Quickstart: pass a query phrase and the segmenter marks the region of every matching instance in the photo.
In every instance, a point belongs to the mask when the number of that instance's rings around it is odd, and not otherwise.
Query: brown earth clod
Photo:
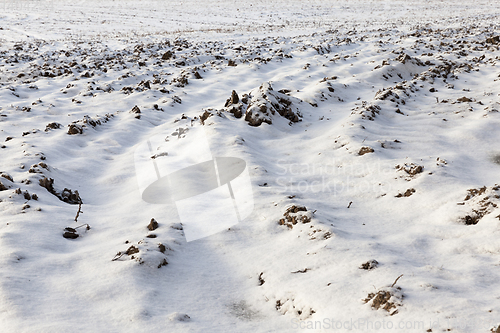
[[[231,94],[231,97],[227,99],[224,107],[230,107],[228,106],[233,105],[239,103],[239,97],[235,90],[233,90]]]
[[[484,186],[476,189],[467,189],[467,195],[464,200],[464,202],[459,204],[469,207],[469,212],[459,219],[464,225],[477,225],[482,218],[491,213],[500,205],[500,186],[495,184],[495,186],[489,187]]]
[[[377,310],[382,309],[388,312],[391,316],[398,313],[397,307],[401,305],[400,301],[403,296],[400,292],[401,292],[401,287],[391,288],[385,288],[380,290],[375,293],[369,293],[363,301],[366,303],[370,303],[371,309]]]
[[[64,189],[61,193],[57,193],[57,192],[54,188],[54,179],[45,177],[43,177],[43,178],[39,180],[39,185],[47,189],[48,192],[54,195],[60,199],[62,201],[71,204],[79,204],[83,203],[82,200],[79,195],[78,191],[73,191],[69,189],[65,188]]]
[[[417,191],[413,188],[409,188],[411,189],[407,189],[403,194],[399,193],[400,194],[396,195],[397,198],[404,197],[409,197],[415,193]]]
[[[360,156],[370,153],[374,153],[374,149],[370,147],[363,147],[359,150],[358,155]]]
[[[398,171],[404,171],[411,177],[413,177],[423,172],[424,170],[424,166],[418,165],[414,163],[405,163],[405,164],[401,166],[399,165],[395,166]]]
[[[279,224],[281,225],[285,225],[292,230],[294,224],[295,226],[298,222],[305,224],[311,222],[311,217],[306,213],[308,209],[304,206],[293,205],[286,210],[284,214],[283,213],[284,218],[280,219]]]
[[[370,260],[360,265],[359,269],[370,270],[374,269],[379,266],[377,265],[379,264],[378,261],[374,260]]]
[[[152,218],[148,226],[147,225],[148,230],[153,231],[157,229],[159,225],[157,221],[153,218]]]

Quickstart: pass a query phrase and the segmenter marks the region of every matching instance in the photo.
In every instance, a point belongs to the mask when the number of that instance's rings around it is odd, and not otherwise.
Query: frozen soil
[[[0,302],[0,321],[7,332],[134,331],[201,332],[294,332],[320,321],[309,332],[328,332],[325,321],[391,323],[395,332],[489,332],[498,330],[500,305],[500,206],[500,62],[499,9],[496,3],[375,1],[242,3],[210,1],[201,7],[190,1],[169,6],[157,1],[122,2],[108,1],[49,2],[24,1],[25,7],[6,7],[0,18]],[[174,206],[143,202],[137,183],[133,152],[143,142],[160,133],[189,137],[188,127],[203,127],[213,156],[235,156],[248,164],[256,207],[250,217],[224,232],[186,243],[182,223]],[[168,152],[158,152],[151,159],[170,159]],[[351,330],[371,331],[366,325]]]

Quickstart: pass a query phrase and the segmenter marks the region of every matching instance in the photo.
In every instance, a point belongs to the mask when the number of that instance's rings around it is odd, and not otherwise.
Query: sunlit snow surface
[[[500,324],[500,63],[500,6],[494,1],[119,1],[0,1],[0,323],[2,332],[353,332],[489,332]],[[165,141],[150,158],[177,170],[201,161],[200,147],[208,146],[212,158],[229,157],[244,161],[250,180],[253,208],[247,208],[241,221],[222,231],[194,241],[186,241],[183,219],[174,201],[162,204],[143,201],[140,179],[156,179],[134,163],[135,153],[151,139],[165,135]],[[218,197],[205,194],[198,204],[190,205],[188,216],[207,216],[207,222],[227,210],[213,204]],[[203,127],[205,135],[202,144],[187,144],[185,149],[169,151],[168,140],[179,140],[185,129]],[[76,223],[78,205],[62,201],[64,188],[78,193],[83,203]],[[233,90],[239,95],[242,118],[225,104]],[[239,182],[225,199],[234,203],[245,184]],[[238,171],[230,177],[217,173],[218,186],[238,178]],[[63,237],[67,227],[79,227],[76,240]],[[52,194],[39,183],[54,179]],[[254,115],[265,104],[269,114]],[[259,126],[248,125],[257,119],[266,120]]]

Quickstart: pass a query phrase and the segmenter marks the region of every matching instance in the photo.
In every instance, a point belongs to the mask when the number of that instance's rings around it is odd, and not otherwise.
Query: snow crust
[[[366,332],[491,332],[499,328],[500,294],[500,81],[499,5],[494,1],[203,1],[3,1],[0,6],[0,317],[2,332]],[[155,180],[153,168],[145,174],[136,164],[137,151],[152,138],[189,138],[189,128],[203,128],[211,156],[243,159],[253,195],[253,211],[246,209],[240,222],[210,236],[188,242],[175,203],[156,204],[142,200],[143,182]],[[200,146],[192,143],[172,151],[167,143],[148,159],[189,164],[200,159]],[[200,215],[215,199],[205,194],[202,205],[189,212]]]

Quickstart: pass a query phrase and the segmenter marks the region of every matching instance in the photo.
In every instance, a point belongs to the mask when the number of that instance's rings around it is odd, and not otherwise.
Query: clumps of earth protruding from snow
[[[279,225],[288,227],[288,231],[294,228],[294,226],[299,227],[299,232],[306,232],[309,240],[325,240],[330,238],[333,236],[332,232],[325,228],[321,226],[315,225],[315,223],[311,223],[313,220],[314,215],[316,211],[310,211],[304,206],[297,205],[293,205],[288,207],[284,213],[282,218],[278,222]]]
[[[302,206],[292,205],[291,207],[287,208],[284,214],[283,213],[284,218],[280,219],[279,224],[282,225],[286,225],[291,230],[295,224],[299,223],[305,224],[311,222],[312,212],[308,211],[306,207]]]
[[[158,222],[157,222],[153,217],[147,227],[148,229],[148,230],[152,231],[156,230],[159,226]]]
[[[277,114],[287,119],[292,123],[298,122],[302,116],[297,105],[302,102],[300,99],[288,96],[282,93],[274,91],[270,83],[267,82],[262,84],[259,88],[252,90],[249,94],[250,100],[245,113],[245,120],[252,126],[259,126],[264,122],[271,125],[273,117]]]
[[[142,265],[145,264],[148,266],[160,268],[168,264],[166,253],[173,250],[161,243],[154,242],[144,239],[139,241],[135,244],[129,246],[127,250],[118,252],[112,260],[112,261],[123,260],[122,258],[126,256],[131,260],[135,261]]]
[[[54,187],[54,180],[55,179],[51,178],[44,177],[39,180],[39,185],[47,189],[48,192],[54,195],[64,202],[71,204],[81,204],[82,200],[79,195],[78,191],[76,189],[74,192],[70,189],[66,188],[60,192],[56,191]]]
[[[160,228],[163,226],[157,222],[156,219],[152,218],[146,228],[149,232],[144,238],[135,243],[128,245],[127,249],[123,251],[119,251],[111,261],[124,261],[127,259],[132,260],[142,265],[159,268],[168,265],[167,255],[174,251],[172,247],[173,244],[178,244],[180,241],[176,239],[183,236],[183,229],[182,224],[177,223],[170,226],[170,228]],[[130,244],[130,242],[126,240],[125,244]]]
[[[378,267],[379,264],[378,261],[373,259],[374,260],[370,260],[360,265],[359,269],[370,270],[372,270]]]
[[[297,317],[301,320],[304,320],[312,316],[316,311],[308,306],[299,305],[299,301],[298,303],[293,296],[288,297],[284,297],[277,300],[275,307],[277,311],[283,315],[287,314],[291,314]]]
[[[10,182],[14,182],[14,181],[11,175],[7,173],[3,172],[0,172],[0,177],[2,177],[10,181]]]
[[[87,115],[84,116],[83,119],[75,121],[68,125],[68,134],[71,135],[83,134],[84,129],[88,127],[94,128],[97,126],[107,122],[115,115],[112,114],[107,114],[104,116],[99,116],[91,117]],[[48,126],[51,124],[47,125]]]
[[[303,102],[300,99],[286,95],[281,91],[275,91],[269,82],[265,82],[259,87],[254,89],[247,94],[242,94],[241,99],[234,89],[230,96],[226,101],[223,108],[219,110],[215,109],[207,109],[200,116],[200,120],[203,125],[206,125],[206,120],[210,117],[216,114],[220,117],[224,117],[223,112],[231,113],[236,119],[241,119],[244,114],[244,119],[250,126],[257,127],[265,123],[270,125],[273,124],[273,119],[280,116],[288,120],[290,125],[301,121],[302,115],[298,106]]]
[[[402,291],[400,287],[384,287],[373,293],[369,293],[363,301],[369,305],[370,305],[372,309],[377,310],[381,309],[387,311],[391,316],[398,313],[398,307],[402,306],[402,302],[403,296]]]
[[[129,113],[134,114],[136,119],[140,119],[141,115],[140,117],[141,112],[140,108],[136,105],[129,111]]]
[[[263,123],[272,124],[275,116],[280,116],[288,120],[290,124],[301,121],[302,115],[298,106],[303,102],[300,99],[289,96],[281,91],[275,91],[269,82],[265,82],[260,86],[252,90],[247,94],[242,94],[241,99],[235,90],[232,91],[231,95],[226,101],[224,107],[221,111],[227,112],[232,114],[238,119],[244,116],[244,120],[247,121],[250,126],[257,127]]]
[[[2,73],[0,119],[2,139],[0,150],[6,152],[1,168],[13,175],[16,182],[0,176],[0,219],[22,221],[15,226],[2,226],[6,254],[37,253],[40,259],[4,269],[20,273],[5,281],[5,299],[20,299],[17,291],[29,289],[32,296],[19,306],[39,307],[28,323],[42,323],[53,294],[69,305],[74,298],[95,300],[85,287],[81,296],[77,288],[59,298],[61,276],[66,276],[68,263],[75,268],[72,282],[91,282],[90,291],[111,290],[103,306],[68,307],[58,315],[72,321],[76,315],[95,317],[90,311],[144,308],[140,320],[122,322],[132,330],[153,330],[156,322],[163,322],[171,332],[190,316],[174,312],[189,308],[190,295],[205,303],[193,310],[193,322],[188,324],[194,332],[213,325],[213,317],[226,327],[239,321],[225,319],[220,310],[229,300],[231,313],[239,320],[253,320],[251,305],[234,298],[241,277],[252,271],[257,296],[264,296],[269,303],[261,323],[275,325],[277,311],[295,319],[305,319],[316,310],[341,317],[360,309],[369,311],[368,320],[395,313],[402,300],[400,288],[372,288],[368,278],[401,270],[425,273],[427,279],[440,282],[443,291],[430,303],[415,287],[405,303],[411,311],[399,311],[403,321],[433,313],[440,321],[466,314],[485,322],[489,320],[484,303],[495,301],[495,264],[488,265],[488,257],[495,259],[494,234],[482,227],[496,227],[500,213],[497,192],[480,186],[499,182],[493,178],[500,164],[500,151],[494,151],[498,119],[498,38],[496,22],[476,19],[482,5],[458,4],[467,14],[463,25],[450,28],[446,18],[429,27],[420,23],[433,19],[411,18],[394,28],[390,20],[372,27],[368,24],[360,35],[351,23],[325,32],[316,29],[313,35],[267,38],[224,35],[223,40],[208,41],[204,33],[190,41],[180,37],[173,41],[144,32],[138,39],[125,34],[109,44],[105,33],[88,39],[68,27],[72,36],[54,41],[31,36],[25,42],[13,44],[23,31],[33,31],[34,18],[17,23],[9,16],[0,29],[7,42],[0,46],[0,61],[6,64]],[[247,242],[247,232],[262,230],[257,222],[190,245],[190,251],[175,251],[183,225],[169,226],[164,220],[151,220],[148,212],[115,204],[129,201],[132,170],[131,148],[169,123],[181,122],[169,140],[181,139],[194,120],[189,113],[198,111],[202,125],[213,127],[206,131],[219,153],[241,154],[256,165],[248,171],[253,178],[265,172],[267,181],[276,176],[273,164],[285,155],[306,166],[328,166],[317,173],[308,168],[305,173],[288,170],[294,177],[290,184],[311,184],[322,175],[343,187],[332,192],[301,191],[300,202],[268,215],[269,202],[275,203],[280,191],[255,179],[251,184],[265,187],[255,199],[255,213],[276,232],[260,232]],[[25,216],[10,215],[10,205],[28,201],[43,175],[52,194],[78,179],[87,179],[77,188],[100,202],[88,210],[90,221],[112,216],[81,251],[62,256],[52,250],[55,243],[43,233],[73,210],[57,199],[35,220],[29,210]],[[158,312],[154,301],[122,306],[121,290],[144,291],[143,277],[152,272],[175,273],[169,286],[147,280],[149,294],[173,300]],[[428,223],[440,223],[440,207],[450,205],[455,214],[452,221],[463,223],[457,226],[465,246],[449,251],[456,244],[447,225],[445,238]],[[124,110],[109,123],[95,128],[85,115],[92,110],[113,110],[116,106]],[[471,256],[462,233],[471,228],[485,231],[478,236],[487,255]],[[121,232],[130,232],[129,241],[117,240],[105,263],[100,259],[99,242]],[[52,264],[54,273],[26,282],[23,265],[34,270]],[[13,311],[1,321],[5,331],[24,322],[23,311]],[[447,169],[428,177],[435,168],[428,158],[442,154],[451,159]],[[379,184],[391,197],[374,201],[364,185]],[[371,252],[374,258],[387,258],[387,251],[397,264],[375,269],[377,262],[358,254]],[[47,150],[49,166],[36,161],[30,143]],[[177,152],[162,150],[150,154],[150,161],[164,162]],[[212,287],[184,290],[194,282],[222,288],[214,300]],[[129,277],[115,284],[113,273],[127,270]],[[422,266],[423,260],[408,260],[416,249],[430,269]],[[354,159],[368,173],[347,168]],[[456,194],[457,181],[473,183]],[[63,179],[55,176],[65,165],[71,167]],[[212,251],[191,255],[213,241]],[[321,287],[333,274],[336,287]],[[76,238],[78,226],[64,230]],[[352,200],[359,202],[354,209],[343,209]],[[103,282],[96,273],[104,271],[110,274]],[[189,159],[192,152],[188,149],[177,156]],[[398,181],[412,181],[392,192]],[[489,327],[500,333],[499,322],[492,322]],[[371,168],[376,156],[383,169]],[[366,287],[354,300],[351,291]],[[476,187],[462,203],[466,188]],[[46,228],[39,229],[35,222],[43,218]],[[103,320],[97,330],[105,330],[110,324]],[[407,226],[394,228],[404,216]],[[331,236],[338,229],[339,239],[322,240]],[[120,249],[118,263],[109,260]],[[216,310],[211,317],[205,314],[206,307]],[[464,289],[458,296],[445,290]],[[447,269],[442,264],[464,262]],[[481,147],[472,154],[463,148]],[[428,206],[431,200],[433,209],[407,209]],[[237,274],[236,279],[224,279],[229,273]],[[451,204],[447,193],[458,196]],[[86,262],[71,264],[77,256]],[[69,128],[57,129],[77,119]],[[400,190],[401,200],[391,200]],[[175,270],[176,259],[184,268]],[[90,264],[96,267],[80,274]],[[394,170],[395,164],[410,163]],[[19,168],[29,176],[25,181]],[[438,168],[447,164],[438,159]],[[23,242],[28,233],[33,240]],[[269,256],[270,262],[258,260]],[[238,82],[234,75],[246,79]],[[358,155],[364,145],[366,153]]]
[[[417,191],[413,188],[409,188],[411,189],[407,189],[404,193],[398,193],[395,197],[399,198],[404,197],[409,197],[415,193]]]
[[[0,183],[0,191],[4,191],[8,189],[8,187],[3,184],[1,180]]]
[[[358,155],[360,155],[361,156],[369,153],[373,153],[374,151],[374,149],[370,147],[363,147],[359,149]]]
[[[49,168],[47,164],[43,162],[39,162],[39,163],[32,165],[28,171],[30,173],[42,173],[44,172],[39,169],[42,168],[46,170],[49,170]]]
[[[85,232],[86,232],[92,228],[87,224],[84,224],[74,228],[72,227],[66,227],[64,230],[63,237],[67,239],[75,239],[79,237],[78,230],[76,230],[82,227],[85,227]]]
[[[7,173],[1,172],[0,175],[0,191],[4,191],[10,189],[14,181],[12,177]],[[3,177],[3,181],[2,179]]]
[[[207,109],[209,110],[204,110],[203,114],[202,114],[199,116],[201,124],[204,125],[206,125],[206,123],[205,123],[207,119],[215,115],[217,115],[220,117],[222,117],[221,111],[216,110],[212,109]],[[210,124],[212,124],[211,122]]]
[[[492,213],[497,209],[500,202],[500,185],[496,185],[492,187],[488,187],[484,186],[476,189],[469,189],[467,195],[464,199],[464,202],[458,204],[465,206],[467,210],[463,217],[460,218],[461,222],[467,225],[476,225],[483,218],[487,215]],[[500,214],[496,218],[500,219]]]
[[[63,234],[63,237],[67,239],[75,239],[79,237],[79,235],[75,232],[71,231],[73,230],[66,230],[67,229],[69,228],[66,228],[65,231]]]
[[[230,97],[226,100],[226,102],[224,106],[224,111],[228,112],[234,115],[234,117],[238,119],[242,117],[243,114],[248,106],[248,100],[249,96],[245,93],[240,100],[239,96],[235,90],[233,90]]]
[[[497,327],[495,327],[490,330],[491,332],[496,333],[500,333],[500,325]]]
[[[404,171],[406,174],[410,179],[423,172],[424,170],[424,166],[415,164],[416,163],[406,163],[402,165],[396,165],[396,169],[399,171]]]
[[[366,101],[363,101],[361,106],[358,106],[352,109],[352,114],[355,115],[360,115],[362,119],[367,119],[371,121],[374,121],[375,117],[379,114],[380,114],[381,108],[379,105],[373,104],[369,104],[368,105]]]
[[[53,129],[60,129],[62,126],[62,124],[56,122],[52,122],[52,123],[47,124],[45,130],[43,131],[47,132]]]

